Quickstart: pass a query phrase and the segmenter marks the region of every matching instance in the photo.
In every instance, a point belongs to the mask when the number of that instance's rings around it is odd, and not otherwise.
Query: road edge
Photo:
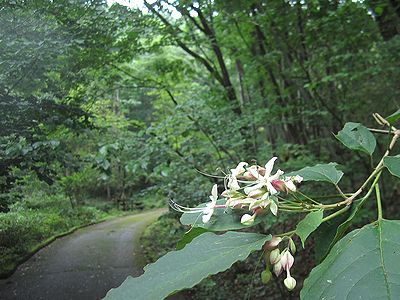
[[[112,216],[106,217],[90,223],[84,224],[77,226],[75,226],[68,230],[48,238],[31,249],[27,254],[23,256],[19,259],[15,261],[7,271],[0,273],[0,280],[4,280],[12,276],[19,266],[23,264],[43,248],[49,245],[58,239],[71,234],[78,230],[89,226],[98,224],[118,218],[133,215],[131,216],[137,215],[148,212],[159,210],[160,208],[152,210],[149,210],[145,212],[121,214],[122,215]]]

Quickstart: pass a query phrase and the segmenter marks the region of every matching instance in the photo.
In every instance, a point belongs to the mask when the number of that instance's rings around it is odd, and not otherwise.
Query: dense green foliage
[[[369,116],[374,111],[386,116],[398,109],[400,69],[399,0],[341,1],[163,1],[144,1],[144,9],[129,8],[118,4],[110,6],[103,0],[33,0],[5,0],[0,6],[0,248],[20,247],[23,240],[41,240],[56,232],[99,219],[114,208],[124,210],[163,206],[169,198],[183,205],[195,206],[208,197],[209,185],[219,180],[198,174],[226,172],[239,161],[264,161],[275,155],[285,170],[302,170],[304,178],[319,176],[320,181],[338,182],[344,173],[349,175],[341,181],[345,191],[357,186],[372,166],[363,159],[376,149],[382,152],[388,141],[384,140],[375,146],[369,139],[359,141],[359,136],[372,122]],[[236,272],[229,271],[207,280],[197,290],[197,296],[209,299],[234,299],[237,287],[254,281],[252,299],[268,296],[280,299],[288,297],[277,282],[269,291],[250,275],[256,259],[250,257],[250,265],[237,264]],[[172,213],[147,230],[144,243],[161,254],[174,247],[182,230],[177,228],[178,214]],[[395,207],[399,184],[385,174],[382,188],[388,217],[399,216]],[[290,216],[281,215],[276,224],[258,225],[264,231],[294,223]],[[303,267],[293,271],[304,275],[315,263],[305,251]],[[339,161],[341,166],[330,165],[328,174],[321,174],[317,167],[328,161]],[[347,147],[360,151],[356,156],[332,140],[332,131]],[[332,190],[315,184],[309,192],[329,194]],[[367,208],[355,219],[362,223],[370,216]],[[348,120],[357,122],[343,127]],[[394,113],[390,122],[397,122]],[[344,225],[341,235],[349,228]]]

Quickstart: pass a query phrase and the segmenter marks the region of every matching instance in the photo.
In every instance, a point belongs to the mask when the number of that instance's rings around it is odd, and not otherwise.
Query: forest
[[[51,240],[83,226],[162,208],[165,213],[145,229],[140,238],[140,246],[149,264],[181,244],[181,236],[197,223],[182,223],[180,207],[193,207],[208,201],[212,185],[221,192],[231,171],[246,175],[238,164],[242,162],[262,166],[276,156],[277,165],[288,173],[319,164],[328,164],[344,177],[328,187],[317,178],[315,184],[299,183],[302,194],[326,197],[339,192],[346,201],[354,196],[369,174],[376,179],[370,188],[372,200],[344,204],[353,212],[341,236],[376,219],[376,210],[387,219],[400,219],[397,200],[400,195],[400,161],[385,159],[396,158],[397,121],[400,115],[400,0],[227,0],[165,0],[123,1],[88,0],[2,0],[0,4],[0,278],[9,278],[18,266]],[[339,218],[325,220],[305,242],[300,234],[288,243],[297,245],[296,262],[291,273],[298,283],[291,288],[277,277],[266,280],[259,254],[249,252],[248,260],[235,262],[229,270],[221,269],[186,287],[181,299],[299,299],[303,283],[314,267],[324,259],[335,236],[334,231],[348,216],[345,211]],[[252,233],[275,234],[295,228],[304,215],[281,211],[275,218],[270,212],[268,219],[243,231]],[[397,270],[393,289],[387,284],[388,299],[400,298],[400,274]],[[181,249],[196,236],[195,241],[212,230],[206,227],[176,248]],[[110,293],[110,299],[159,299],[155,296],[132,298]],[[397,230],[397,243],[396,253],[400,253],[400,238]],[[311,293],[301,299],[318,299]],[[313,180],[299,172],[304,181]],[[289,185],[280,188],[290,194]],[[166,292],[165,297],[182,288]],[[346,299],[339,295],[330,299]],[[370,295],[361,299],[377,299]]]

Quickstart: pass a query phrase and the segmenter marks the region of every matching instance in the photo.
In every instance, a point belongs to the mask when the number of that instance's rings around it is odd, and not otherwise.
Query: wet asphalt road
[[[38,299],[53,300],[81,300],[102,299],[109,289],[119,286],[128,275],[137,276],[143,273],[144,260],[139,242],[140,235],[146,226],[167,210],[158,210],[130,216],[123,217],[81,229],[72,234],[59,239],[42,249],[26,262],[20,266],[12,276],[4,280],[0,280],[0,300],[34,300]]]

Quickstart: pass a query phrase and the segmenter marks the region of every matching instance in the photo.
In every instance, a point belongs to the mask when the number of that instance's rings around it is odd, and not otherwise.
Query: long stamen
[[[181,205],[180,205],[171,199],[169,199],[169,204],[171,208],[179,212],[188,213],[196,213],[204,211],[204,208],[193,208],[185,207]]]

